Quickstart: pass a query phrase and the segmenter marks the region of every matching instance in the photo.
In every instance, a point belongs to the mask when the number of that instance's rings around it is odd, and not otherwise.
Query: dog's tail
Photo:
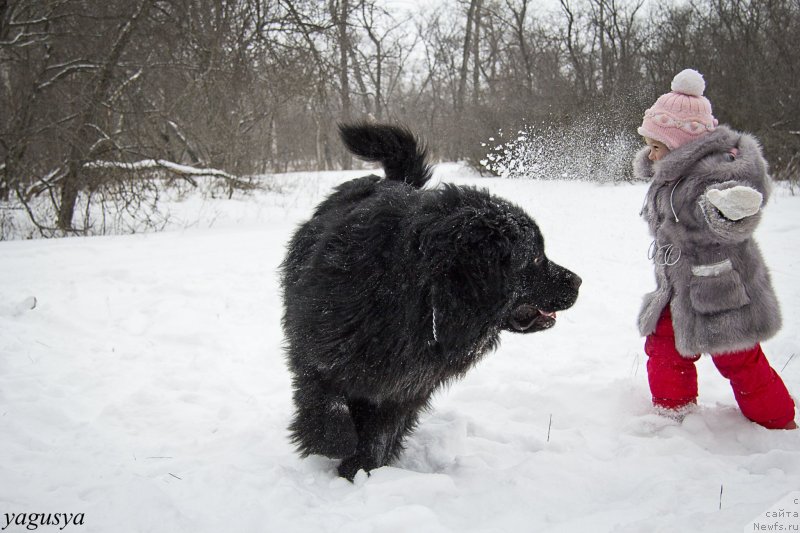
[[[402,181],[420,189],[431,177],[433,171],[427,163],[427,151],[425,147],[408,129],[398,126],[383,124],[376,124],[365,122],[339,125],[340,136],[347,149],[357,156],[367,161],[381,163],[384,169],[386,178],[390,180]]]

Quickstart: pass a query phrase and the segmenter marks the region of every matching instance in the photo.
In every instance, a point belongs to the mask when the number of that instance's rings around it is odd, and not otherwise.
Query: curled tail
[[[358,122],[351,124],[339,124],[340,136],[347,149],[357,156],[367,161],[381,163],[384,169],[386,178],[390,180],[402,181],[420,189],[430,178],[433,170],[427,163],[427,150],[408,129],[398,126],[383,124],[376,124],[365,122]]]

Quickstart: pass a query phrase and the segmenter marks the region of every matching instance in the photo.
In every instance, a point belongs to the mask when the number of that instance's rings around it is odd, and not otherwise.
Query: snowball
[[[705,88],[705,82],[702,75],[698,71],[691,69],[685,69],[675,76],[671,84],[671,91],[692,96],[702,96]]]

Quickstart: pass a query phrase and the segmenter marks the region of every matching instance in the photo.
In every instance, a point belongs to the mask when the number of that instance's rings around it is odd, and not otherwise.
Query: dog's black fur
[[[291,240],[281,273],[285,311],[283,322],[293,383],[296,412],[290,427],[292,441],[302,455],[316,454],[342,459],[338,473],[351,481],[360,468],[367,471],[390,463],[401,452],[403,439],[414,427],[436,388],[463,376],[485,353],[497,346],[501,329],[525,334],[553,326],[556,311],[571,307],[577,298],[581,278],[545,258],[543,237],[534,221],[521,208],[479,189],[448,185],[436,190],[420,190],[431,176],[424,149],[408,130],[395,126],[362,124],[340,126],[341,138],[350,151],[366,160],[383,163],[386,179],[372,175],[346,182],[318,206],[311,219],[300,226]]]

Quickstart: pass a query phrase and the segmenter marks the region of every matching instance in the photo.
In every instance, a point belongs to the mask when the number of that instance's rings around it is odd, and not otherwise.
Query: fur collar
[[[672,151],[659,161],[653,162],[648,159],[649,147],[642,148],[636,155],[634,159],[634,172],[637,178],[662,182],[670,182],[685,176],[696,163],[712,154],[725,154],[734,148],[738,149],[737,159],[741,162],[747,164],[738,166],[748,166],[757,165],[763,161],[760,147],[755,139],[751,136],[734,130],[721,124],[714,132],[686,144]],[[753,172],[758,172],[758,168],[751,168]]]
[[[645,147],[638,151],[633,160],[634,174],[636,178],[657,183],[670,183],[682,178],[694,176],[702,176],[713,181],[736,180],[747,184],[762,192],[766,203],[771,191],[771,182],[768,175],[768,166],[759,143],[752,135],[736,131],[726,126],[719,126],[715,131],[701,138],[686,144],[671,152],[659,161],[653,162],[648,159],[649,148]],[[734,147],[737,151],[735,160],[731,161],[728,155]]]

